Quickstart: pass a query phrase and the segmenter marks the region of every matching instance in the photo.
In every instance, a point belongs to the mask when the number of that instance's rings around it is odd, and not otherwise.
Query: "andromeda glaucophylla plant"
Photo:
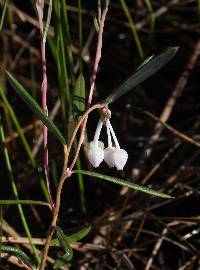
[[[46,25],[43,24],[43,18],[44,0],[36,0],[36,7],[38,15],[38,21],[41,37],[42,82],[41,86],[42,98],[42,108],[16,79],[6,70],[7,77],[14,90],[43,123],[44,166],[45,176],[49,200],[48,206],[52,213],[52,217],[51,221],[39,264],[37,269],[41,270],[45,270],[49,249],[52,244],[52,238],[55,237],[63,251],[63,255],[56,260],[54,266],[56,269],[72,259],[73,253],[70,245],[72,241],[69,236],[65,236],[64,232],[58,227],[58,220],[61,202],[61,195],[64,183],[68,179],[74,174],[80,174],[93,177],[144,192],[145,193],[164,198],[172,198],[171,196],[121,179],[114,177],[84,170],[74,170],[84,139],[84,135],[86,128],[89,115],[93,110],[101,110],[102,114],[96,129],[93,141],[90,142],[87,150],[88,158],[93,167],[97,168],[103,160],[111,168],[115,167],[118,170],[123,170],[128,158],[128,153],[123,149],[120,146],[110,121],[111,115],[108,105],[127,93],[159,70],[163,66],[173,58],[178,48],[174,47],[169,48],[161,54],[149,58],[123,83],[111,92],[107,98],[103,101],[92,105],[92,100],[96,82],[96,78],[99,62],[101,58],[102,40],[105,19],[108,10],[109,0],[105,0],[103,8],[99,15],[98,28],[97,46],[92,75],[91,83],[86,106],[87,108],[76,123],[68,142],[65,137],[60,131],[51,118],[48,117],[47,102],[47,73],[45,48],[47,34],[50,23],[51,13],[53,4],[57,1],[49,0],[49,5]],[[55,197],[51,195],[49,168],[48,153],[48,131],[51,131],[63,146],[64,158],[63,163],[63,167],[56,191]],[[108,142],[106,149],[103,142],[99,140],[101,132],[103,126],[106,126]],[[79,86],[78,92],[85,92],[85,87],[84,78],[81,73],[77,85]],[[76,233],[76,238],[72,235],[71,239],[77,238],[81,239],[91,230],[87,227],[86,230]],[[76,146],[72,156],[71,154],[74,145]],[[62,4],[66,1],[60,1]]]
[[[88,148],[88,158],[93,167],[99,167],[100,163],[104,160],[110,168],[116,167],[118,171],[119,170],[123,170],[128,158],[128,153],[123,149],[121,149],[118,141],[112,126],[110,122],[109,118],[108,118],[104,121],[100,119],[97,126],[94,137],[94,140],[89,143]],[[105,124],[107,130],[108,144],[107,148],[104,148],[104,144],[101,140],[100,142],[99,139],[100,135],[103,124]],[[114,146],[113,147],[112,138],[114,142]]]

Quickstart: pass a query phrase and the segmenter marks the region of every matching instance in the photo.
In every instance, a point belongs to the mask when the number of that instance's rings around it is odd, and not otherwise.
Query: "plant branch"
[[[93,95],[95,87],[96,79],[96,75],[98,70],[99,62],[101,58],[102,42],[103,33],[106,16],[108,9],[109,2],[110,1],[106,0],[105,6],[102,12],[101,19],[100,17],[100,22],[98,36],[96,51],[96,54],[93,68],[92,79],[90,88],[89,95],[87,103],[87,108],[89,109],[91,105]],[[81,132],[77,147],[76,151],[69,170],[72,171],[75,164],[77,160],[80,150],[82,144],[84,140],[84,135],[88,118],[87,115],[84,119],[82,126]],[[105,105],[102,107],[103,108]]]
[[[88,116],[89,113],[96,109],[99,109],[105,107],[105,104],[95,104],[85,112],[77,124],[72,135],[69,145],[64,147],[64,158],[62,174],[60,178],[59,183],[57,189],[55,206],[52,213],[52,221],[49,230],[46,240],[43,252],[40,266],[39,270],[44,270],[45,265],[52,237],[55,231],[59,212],[60,208],[60,202],[63,185],[66,179],[70,177],[72,173],[70,169],[67,168],[68,161],[69,155],[71,149],[75,138],[78,131],[81,126],[81,125]]]
[[[39,270],[44,270],[47,257],[52,237],[56,229],[57,221],[60,208],[60,201],[62,190],[63,185],[66,179],[70,177],[72,173],[72,170],[77,160],[84,137],[85,130],[89,113],[95,109],[99,108],[104,108],[106,104],[96,104],[91,107],[91,105],[93,94],[95,88],[96,76],[100,59],[101,58],[102,38],[104,25],[106,14],[107,14],[109,1],[107,0],[105,6],[104,10],[103,10],[100,22],[100,29],[98,35],[97,47],[96,52],[95,60],[93,69],[92,80],[88,99],[87,106],[87,110],[80,119],[75,128],[69,143],[69,145],[64,147],[64,162],[63,167],[62,174],[60,178],[57,190],[56,197],[55,207],[53,208],[52,215],[52,221],[50,226],[49,231],[45,244],[40,265]],[[69,154],[71,150],[74,140],[80,127],[81,127],[80,137],[77,148],[72,161],[70,168],[68,168],[68,162]],[[44,80],[44,86],[46,87],[47,80]],[[47,89],[42,90],[45,92]],[[46,64],[42,67],[46,67]]]
[[[38,16],[38,20],[41,37],[41,51],[42,71],[42,83],[41,87],[42,99],[42,108],[45,113],[48,114],[47,101],[47,77],[46,58],[46,37],[48,30],[48,29],[50,22],[52,8],[51,1],[49,6],[48,13],[47,24],[45,29],[45,33],[44,34],[43,15],[43,1],[41,0],[37,0],[36,3],[36,7]],[[54,203],[52,198],[50,185],[49,176],[49,168],[48,147],[48,129],[44,124],[43,127],[43,140],[44,154],[43,158],[45,175],[46,184],[49,198],[52,209],[54,208]]]

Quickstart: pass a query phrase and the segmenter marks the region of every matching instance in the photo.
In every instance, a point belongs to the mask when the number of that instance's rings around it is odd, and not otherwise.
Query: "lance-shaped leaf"
[[[89,175],[87,176],[95,177],[95,178],[107,181],[112,182],[119,185],[131,188],[132,189],[136,190],[152,195],[164,198],[173,198],[173,197],[167,194],[160,192],[154,190],[147,187],[145,187],[141,185],[136,184],[113,177],[110,176],[97,173],[83,170],[76,170],[72,172],[75,173],[80,173],[84,175]]]
[[[19,249],[11,246],[5,245],[0,244],[0,252],[2,252],[12,255],[16,257],[26,265],[30,267],[32,269],[36,270],[36,266],[34,265],[29,257],[26,253]]]
[[[178,47],[170,47],[163,52],[157,55],[154,55],[146,59],[139,67],[134,74],[130,77],[123,83],[113,91],[111,93],[105,100],[104,103],[108,104],[111,103],[137,86],[145,80],[154,74],[159,70],[172,59],[175,55],[178,49]]]
[[[13,88],[20,97],[29,107],[33,112],[53,134],[63,145],[66,145],[66,142],[63,136],[57,127],[53,122],[46,114],[41,108],[38,104],[33,98],[24,88],[8,71],[6,71],[7,77],[9,81]]]
[[[91,228],[91,226],[84,228],[81,230],[73,234],[69,235],[65,235],[65,238],[69,244],[74,243],[72,242],[76,242],[82,239],[90,232]],[[54,239],[51,241],[51,245],[54,246],[59,246],[59,243],[58,239]]]
[[[66,236],[68,240],[69,244],[70,243],[76,242],[82,239],[90,232],[91,228],[91,226],[84,228],[78,232],[71,235]]]

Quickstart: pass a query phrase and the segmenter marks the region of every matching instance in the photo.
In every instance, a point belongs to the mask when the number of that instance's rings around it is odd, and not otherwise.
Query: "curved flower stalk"
[[[108,146],[105,150],[104,148],[104,160],[109,167],[112,168],[114,167],[113,161],[111,157],[112,157],[112,154],[115,148],[113,147],[112,143],[111,134],[109,126],[109,120],[106,121],[106,125],[108,140]]]
[[[100,133],[103,125],[103,121],[99,120],[93,141],[89,143],[88,150],[88,158],[90,162],[95,168],[99,166],[103,159],[110,168],[116,167],[118,171],[119,170],[123,170],[128,158],[128,156],[127,152],[123,149],[121,149],[118,141],[109,119],[106,120],[106,125],[108,141],[108,147],[104,149],[104,146],[103,142],[99,141]],[[114,144],[116,146],[113,146],[112,140],[113,138]]]

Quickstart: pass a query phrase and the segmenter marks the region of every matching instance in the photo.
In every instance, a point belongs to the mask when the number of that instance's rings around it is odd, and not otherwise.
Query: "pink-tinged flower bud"
[[[104,158],[104,146],[103,142],[99,141],[98,142],[94,141],[93,141],[89,143],[88,148],[88,158],[93,167],[97,168],[103,160]]]
[[[114,165],[117,169],[118,170],[123,170],[124,167],[127,161],[128,157],[128,153],[123,149],[115,149],[114,151],[113,149],[112,156],[112,161]]]
[[[114,147],[106,147],[108,148],[104,149],[104,160],[110,168],[113,168],[114,167],[113,158],[112,156],[113,152],[115,149]]]

